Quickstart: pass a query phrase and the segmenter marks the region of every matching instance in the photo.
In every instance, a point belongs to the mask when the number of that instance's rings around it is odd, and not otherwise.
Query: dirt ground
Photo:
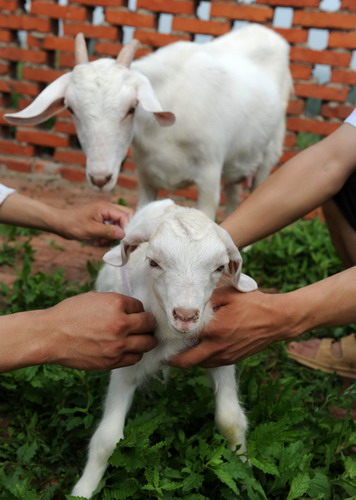
[[[15,189],[20,193],[58,207],[84,204],[93,201],[102,199],[116,203],[122,197],[130,207],[136,207],[136,195],[133,191],[116,188],[112,193],[97,193],[84,184],[74,184],[61,179],[36,176],[36,178],[22,174],[6,175],[0,175],[0,182]],[[33,267],[34,271],[52,272],[59,267],[63,268],[66,278],[71,281],[80,282],[86,281],[89,277],[86,267],[87,260],[100,260],[109,247],[98,246],[93,242],[81,242],[63,239],[59,236],[49,233],[44,233],[33,237],[31,244],[35,251],[35,261]],[[3,266],[0,270],[0,281],[10,284],[16,277],[14,269]]]

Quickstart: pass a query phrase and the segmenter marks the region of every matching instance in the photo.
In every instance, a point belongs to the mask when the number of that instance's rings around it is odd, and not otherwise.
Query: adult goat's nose
[[[96,177],[92,175],[90,175],[90,179],[93,184],[100,188],[101,188],[104,186],[111,180],[112,176],[110,173],[109,175],[108,175],[104,177]]]
[[[178,307],[173,310],[173,315],[175,319],[178,319],[185,322],[192,321],[197,321],[199,318],[199,310],[197,309],[192,309],[182,308]]]

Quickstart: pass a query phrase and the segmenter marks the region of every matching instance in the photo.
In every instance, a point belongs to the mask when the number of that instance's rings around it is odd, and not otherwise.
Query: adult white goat
[[[213,319],[213,312],[209,302],[214,287],[224,271],[231,275],[233,284],[238,290],[246,292],[255,289],[257,285],[251,278],[241,273],[242,260],[239,252],[226,231],[218,226],[205,215],[196,209],[179,207],[170,200],[164,200],[151,203],[136,213],[126,229],[126,235],[121,244],[105,254],[104,260],[111,265],[105,265],[98,276],[97,290],[128,293],[128,283],[133,295],[142,301],[146,310],[150,311],[155,315],[157,323],[156,337],[159,341],[158,346],[144,355],[140,362],[132,366],[117,369],[112,372],[102,420],[90,442],[89,457],[83,474],[71,494],[88,498],[92,495],[107,467],[107,461],[119,440],[123,438],[124,421],[136,388],[146,377],[162,368],[162,361],[195,343],[200,331],[207,322]],[[247,421],[238,399],[233,365],[208,370],[214,386],[216,404],[215,417],[218,428],[233,448],[240,444],[239,454],[244,452]],[[124,266],[116,270],[111,266]]]
[[[80,142],[87,156],[86,178],[94,188],[109,191],[115,186],[122,161],[132,140],[133,156],[138,169],[139,191],[139,207],[154,200],[159,189],[174,190],[194,183],[198,190],[198,208],[214,219],[220,198],[220,183],[224,180],[228,213],[235,208],[238,198],[238,183],[245,178],[254,177],[253,186],[260,184],[267,176],[281,154],[285,130],[285,112],[291,88],[291,78],[288,65],[289,45],[282,37],[267,27],[251,24],[203,44],[182,41],[167,46],[131,64],[137,45],[137,41],[126,44],[116,60],[104,58],[89,63],[83,34],[76,37],[76,65],[71,73],[63,75],[51,84],[25,109],[14,114],[6,114],[5,118],[14,125],[30,125],[40,123],[66,107],[71,111]],[[176,119],[175,127],[161,127],[172,125]]]

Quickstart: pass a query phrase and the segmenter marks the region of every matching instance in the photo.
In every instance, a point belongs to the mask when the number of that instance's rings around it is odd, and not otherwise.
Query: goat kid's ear
[[[148,79],[142,75],[142,77],[138,86],[137,93],[138,100],[143,109],[154,114],[155,117],[160,126],[172,126],[175,122],[175,115],[171,112],[167,111],[163,111],[161,106],[153,89]]]
[[[103,259],[106,263],[115,267],[120,267],[126,264],[132,251],[134,251],[137,247],[137,245],[131,245],[123,240],[122,241],[119,247],[115,247],[104,254]]]
[[[240,253],[238,249],[234,243],[228,232],[220,226],[216,225],[217,230],[220,236],[223,240],[226,245],[227,250],[228,254],[230,260],[228,265],[229,275],[231,276],[234,287],[241,292],[247,292],[252,291],[258,288],[257,283],[252,278],[245,274],[241,272],[243,260]]]
[[[52,116],[58,113],[65,108],[64,103],[64,96],[71,77],[71,73],[66,73],[58,78],[44,89],[35,99],[31,104],[22,110],[16,113],[4,115],[5,119],[10,123],[14,125],[35,125],[43,122]]]

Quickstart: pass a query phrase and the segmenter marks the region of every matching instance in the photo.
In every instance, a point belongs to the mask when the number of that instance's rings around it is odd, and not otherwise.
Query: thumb
[[[181,353],[171,357],[166,362],[167,365],[183,369],[196,365],[201,363],[210,357],[210,354],[205,341],[196,345]]]
[[[113,240],[117,239],[121,239],[125,236],[125,232],[120,226],[116,224],[111,221],[106,221],[102,222],[95,222],[95,233],[98,238],[103,238]]]

